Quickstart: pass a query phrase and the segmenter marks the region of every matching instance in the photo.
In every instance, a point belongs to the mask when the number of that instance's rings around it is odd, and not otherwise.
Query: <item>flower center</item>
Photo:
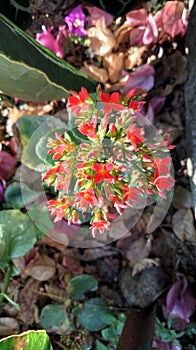
[[[78,17],[77,19],[75,19],[74,23],[74,27],[77,28],[81,25],[81,21]]]

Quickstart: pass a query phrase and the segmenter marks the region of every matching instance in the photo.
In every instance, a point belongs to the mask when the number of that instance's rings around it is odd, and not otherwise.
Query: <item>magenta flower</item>
[[[189,286],[188,287],[188,282],[185,276],[176,276],[176,278],[175,282],[170,289],[167,295],[166,300],[166,306],[164,310],[165,318],[172,317],[175,321],[174,327],[178,330],[183,330],[187,325],[190,321],[191,316],[195,310],[196,302],[196,300],[193,295]]]
[[[81,5],[80,5],[73,9],[68,16],[66,16],[64,20],[67,25],[68,25],[69,31],[72,35],[85,36],[86,34],[86,30],[84,29],[85,21],[85,15],[82,9]]]
[[[51,33],[54,28],[53,26],[47,29],[45,26],[42,26],[43,33],[37,33],[36,36],[36,41],[40,42],[39,43],[47,48],[56,54],[58,57],[63,58],[64,58],[65,54],[63,45],[62,44],[62,31],[60,30],[58,34],[56,40],[55,38],[52,33]]]

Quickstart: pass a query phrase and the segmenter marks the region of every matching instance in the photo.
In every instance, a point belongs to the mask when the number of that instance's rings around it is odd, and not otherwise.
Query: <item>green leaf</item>
[[[36,241],[36,230],[32,222],[29,218],[27,214],[23,214],[18,210],[14,209],[12,210],[6,210],[0,211],[0,258],[1,262],[5,262],[8,263],[12,258],[16,258],[24,255],[31,249],[32,249]]]
[[[54,225],[52,221],[50,220],[49,216],[48,207],[46,206],[40,206],[39,203],[34,203],[30,208],[28,211],[28,214],[30,218],[33,222],[38,232],[37,233],[39,239],[41,239],[43,236],[48,234],[50,229],[54,229]]]
[[[97,350],[108,350],[108,347],[106,346],[98,340],[96,340],[96,346]]]
[[[69,293],[70,292],[72,294],[72,298],[75,300],[79,300],[84,298],[84,293],[88,292],[89,291],[94,291],[97,289],[98,285],[97,280],[92,276],[85,274],[81,274],[81,275],[74,277],[70,280],[67,287]]]
[[[66,97],[71,89],[79,91],[83,85],[90,91],[94,91],[96,88],[96,83],[63,60],[59,58],[53,53],[41,45],[6,18],[0,14],[0,30],[1,34],[0,47],[0,64],[1,68],[0,73],[0,89],[4,94],[25,100],[36,101],[59,100]]]
[[[23,350],[53,350],[53,349],[48,336],[44,330],[35,331],[31,330],[20,334],[18,335],[13,335],[6,338],[1,339],[0,342],[0,350],[14,350],[18,349]]]
[[[29,0],[1,0],[0,3],[0,13],[1,13],[8,18],[18,26],[24,30],[29,26],[31,25],[32,21],[30,5]]]
[[[65,309],[64,309],[60,306],[56,304],[50,304],[48,305],[47,305],[42,309],[40,317],[40,322],[43,328],[52,330],[54,331],[59,329],[63,331],[66,331],[69,327],[69,320]]]
[[[106,327],[107,325],[106,323],[102,321],[102,317],[107,314],[111,314],[112,313],[109,309],[108,304],[106,301],[99,298],[92,298],[85,302],[82,309],[78,314],[78,316],[79,320],[83,327],[89,331],[98,331]]]
[[[23,149],[22,160],[21,158],[23,164],[34,170],[43,171],[46,167],[42,159],[37,155],[36,151],[36,147],[40,140],[49,132],[58,130],[59,128],[66,129],[66,124],[51,116],[43,116],[45,115],[39,116],[40,115],[34,116],[30,116],[24,115],[17,121],[16,126],[18,130]],[[42,157],[47,156],[48,149],[45,147],[42,152]]]
[[[8,186],[5,192],[5,203],[4,208],[8,208],[19,209],[23,208],[25,202],[25,205],[30,203],[36,200],[40,195],[44,193],[44,191],[42,192],[37,192],[32,190],[26,186],[22,185],[17,182],[13,182],[12,184]],[[21,191],[21,185],[22,187],[22,194]]]

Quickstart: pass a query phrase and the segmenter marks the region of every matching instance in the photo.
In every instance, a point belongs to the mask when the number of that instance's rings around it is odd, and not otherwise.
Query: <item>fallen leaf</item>
[[[115,37],[111,30],[110,29],[106,27],[106,25],[104,17],[102,17],[97,20],[96,25],[95,27],[92,27],[87,30],[87,34],[91,41],[90,47],[94,50],[95,54],[102,57],[110,53],[115,45]]]
[[[18,302],[20,306],[20,310],[17,315],[17,318],[21,321],[22,321],[25,326],[25,327],[30,328],[28,327],[35,323],[36,302],[37,303],[39,297],[40,283],[39,281],[35,281],[32,277],[26,281],[25,282],[24,288],[20,289],[19,294]]]
[[[120,44],[126,41],[129,42],[129,35],[131,28],[129,24],[130,23],[124,22],[119,28],[118,27],[114,33],[116,40],[116,41],[115,45],[113,49],[115,50],[113,51],[117,51],[119,47]]]
[[[10,317],[1,317],[0,320],[0,336],[4,336],[3,337],[18,333],[20,328],[19,325],[18,321],[14,318]]]
[[[186,189],[186,188],[179,186],[174,189],[174,193],[172,201],[172,206],[177,209],[182,209],[191,208],[192,206],[192,199],[191,192]]]
[[[161,61],[161,65],[160,67],[156,72],[156,80],[155,84],[156,94],[160,96],[166,96],[170,94],[174,89],[176,85],[179,85],[185,83],[187,76],[187,58],[181,54],[182,53],[178,50],[173,53],[173,54],[168,56],[164,56]]]
[[[145,270],[146,269],[148,269],[154,266],[159,266],[159,259],[156,259],[144,258],[139,260],[138,260],[136,264],[134,266],[132,271],[132,275],[133,277],[137,274]]]
[[[196,232],[194,227],[193,218],[193,214],[191,210],[192,209],[180,209],[173,215],[172,220],[173,229],[177,237],[183,242],[188,241],[194,244],[196,243]]]
[[[31,260],[28,265],[26,265],[24,272],[26,275],[30,276],[36,280],[39,281],[45,281],[52,278],[54,276],[56,269],[54,260],[45,255],[39,255],[38,259],[35,262],[31,263]]]
[[[120,52],[118,53],[112,53],[104,57],[103,64],[103,65],[108,71],[109,76],[109,80],[113,83],[118,82],[121,77],[121,72],[124,67],[124,53]]]
[[[43,243],[48,245],[52,247],[54,247],[60,251],[65,252],[66,250],[66,245],[56,241],[50,237],[48,236],[44,236],[42,239],[42,241]]]
[[[147,258],[149,254],[150,250],[150,248],[147,244],[147,242],[143,235],[142,237],[141,235],[140,239],[137,240],[133,242],[128,246],[126,250],[125,255],[128,261],[128,263],[130,267],[134,267],[138,261],[139,260],[140,260],[143,258]]]
[[[4,151],[0,151],[0,180],[7,180],[11,178],[14,174],[16,169],[17,159],[9,154],[8,152]]]
[[[58,287],[58,286],[51,282],[52,283],[46,284],[44,286],[49,298],[53,300],[62,302],[66,300],[67,295],[66,291],[61,288]]]
[[[148,51],[146,46],[142,46],[138,47],[133,47],[129,48],[128,53],[127,51],[126,58],[124,64],[126,70],[132,70],[135,66],[139,66],[143,64],[143,61],[148,54],[147,50]]]
[[[108,76],[107,70],[103,68],[99,68],[94,65],[90,65],[85,62],[84,61],[84,65],[80,70],[80,71],[88,76],[98,82],[102,82],[104,84],[108,81],[109,77]]]

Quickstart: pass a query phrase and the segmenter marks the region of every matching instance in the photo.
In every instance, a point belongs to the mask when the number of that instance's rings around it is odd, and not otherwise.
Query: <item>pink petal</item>
[[[90,14],[90,21],[89,25],[95,26],[98,19],[102,17],[104,17],[106,26],[109,26],[113,21],[114,17],[112,15],[97,7],[96,6],[90,7],[86,6],[87,9]]]
[[[51,33],[51,32],[53,29],[53,27],[51,27],[47,29],[44,26],[43,28],[43,32],[41,33],[36,34],[36,39],[39,43],[47,48],[56,54],[58,57],[63,58],[65,54],[64,51],[63,47],[57,42],[55,38]]]
[[[177,35],[184,35],[186,31],[187,23],[183,18],[184,5],[183,2],[179,1],[169,1],[164,5],[162,20],[164,29],[166,33],[167,33],[173,38]]]
[[[126,14],[126,19],[129,24],[133,27],[140,26],[145,26],[147,21],[147,13],[146,9],[138,9],[140,10],[135,10],[131,11]]]
[[[162,28],[163,26],[163,9],[159,10],[154,16],[154,19],[156,23],[157,27],[158,28]]]
[[[137,28],[133,28],[130,32],[130,45],[133,46],[142,46],[143,44],[143,39],[145,28],[143,27],[135,27]]]
[[[145,31],[144,30],[143,43],[144,45],[148,45],[152,43],[156,43],[158,38],[158,31],[156,23],[152,14],[149,14],[147,22],[147,25]]]
[[[144,109],[140,112],[148,118],[148,120],[154,123],[156,113],[159,113],[163,106],[164,106],[165,100],[167,98],[163,97],[154,97],[149,101],[148,105],[147,112],[144,112]]]
[[[139,67],[134,71],[129,74],[129,77],[127,81],[121,91],[123,92],[121,93],[126,93],[130,90],[136,88],[141,88],[148,91],[154,86],[154,73],[155,73],[154,69],[151,65],[147,64],[144,64]]]
[[[167,295],[166,300],[166,307],[164,311],[164,312],[167,318],[170,315],[177,318],[180,318],[188,323],[190,321],[189,319],[195,310],[196,300],[193,296],[185,276],[176,276],[176,280],[172,287],[170,289]]]

